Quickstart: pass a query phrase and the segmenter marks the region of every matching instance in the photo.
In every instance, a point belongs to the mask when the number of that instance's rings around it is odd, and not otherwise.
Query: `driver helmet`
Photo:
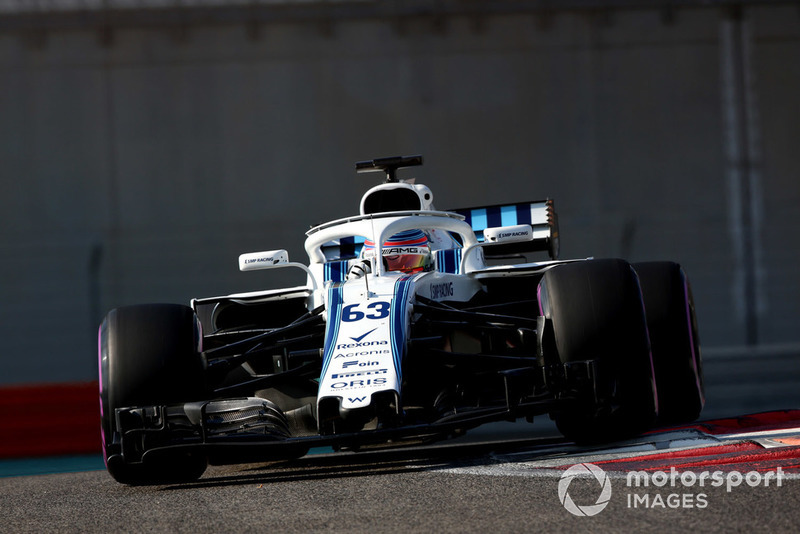
[[[390,237],[383,245],[382,254],[385,268],[389,271],[400,271],[406,273],[415,273],[429,270],[432,264],[430,248],[427,236],[419,229],[400,232]],[[369,240],[365,240],[364,249],[364,255],[369,256],[375,254],[375,243]]]

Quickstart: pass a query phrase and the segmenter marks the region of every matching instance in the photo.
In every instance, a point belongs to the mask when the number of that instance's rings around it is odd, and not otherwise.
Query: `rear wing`
[[[530,241],[507,243],[501,243],[484,248],[485,254],[490,257],[503,255],[530,252],[547,251],[551,259],[557,259],[559,252],[559,242],[558,219],[552,199],[542,201],[524,202],[520,203],[447,210],[464,216],[467,223],[471,225],[476,237],[480,242],[484,241],[483,231],[488,228],[492,228],[528,224],[532,226],[534,238]]]

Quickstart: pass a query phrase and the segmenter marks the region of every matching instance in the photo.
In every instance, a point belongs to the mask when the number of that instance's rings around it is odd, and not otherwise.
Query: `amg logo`
[[[381,375],[389,373],[387,369],[379,369],[377,370],[357,371],[333,374],[331,377],[333,379],[338,379],[368,376]]]
[[[337,350],[354,349],[364,347],[384,345],[388,345],[388,341],[384,340],[378,341],[367,341],[358,343],[344,344],[338,344],[336,347]]]
[[[394,247],[390,248],[383,248],[383,255],[390,255],[413,254],[422,254],[426,252],[425,250],[419,247]]]

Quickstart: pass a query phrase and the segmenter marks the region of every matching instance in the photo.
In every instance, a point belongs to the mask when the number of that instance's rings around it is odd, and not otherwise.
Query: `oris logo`
[[[338,382],[334,382],[331,386],[332,389],[345,389],[358,388],[372,386],[377,386],[386,384],[387,380],[386,378],[372,378],[370,379],[364,379]]]

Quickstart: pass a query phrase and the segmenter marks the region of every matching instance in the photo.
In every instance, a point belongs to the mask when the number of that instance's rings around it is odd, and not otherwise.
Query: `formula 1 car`
[[[366,191],[358,214],[310,228],[305,243],[309,264],[291,262],[285,249],[244,254],[239,257],[240,270],[300,269],[308,282],[303,286],[191,300],[191,305],[153,304],[120,307],[108,313],[99,329],[99,367],[103,449],[108,471],[118,482],[136,484],[195,480],[209,465],[299,458],[313,446],[347,450],[430,442],[456,436],[487,422],[549,415],[567,439],[585,443],[613,440],[639,433],[659,424],[689,422],[698,416],[704,404],[701,359],[693,301],[685,271],[673,261],[631,264],[619,259],[558,260],[559,238],[557,218],[552,200],[444,211],[435,211],[429,187],[397,179],[397,170],[423,163],[420,155],[357,162],[357,172],[385,171],[387,181]],[[546,261],[528,262],[528,254],[549,255]]]

